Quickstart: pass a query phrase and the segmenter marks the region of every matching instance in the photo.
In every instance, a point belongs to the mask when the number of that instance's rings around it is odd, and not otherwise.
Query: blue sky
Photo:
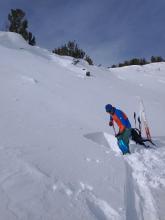
[[[76,40],[80,47],[85,50],[88,55],[90,55],[96,64],[102,64],[106,66],[110,66],[128,59],[136,57],[149,59],[153,55],[162,55],[165,59],[165,0],[80,0],[5,0],[0,5],[0,24],[1,30],[3,29],[7,20],[7,16],[11,8],[22,8],[26,13],[27,18],[29,22],[29,26],[28,30],[32,32],[36,37],[37,45],[51,50],[65,43],[69,40]]]

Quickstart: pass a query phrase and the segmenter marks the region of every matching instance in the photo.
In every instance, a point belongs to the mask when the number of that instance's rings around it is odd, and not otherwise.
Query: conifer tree
[[[11,9],[11,11],[8,16],[8,19],[10,23],[9,26],[8,30],[11,32],[14,32],[19,34],[22,35],[23,38],[31,45],[36,45],[36,41],[34,36],[33,36],[31,32],[28,32],[27,27],[28,29],[28,22],[26,18],[25,17],[25,12],[23,10],[19,9]]]
[[[60,55],[70,56],[78,59],[82,59],[86,60],[89,64],[89,65],[93,65],[93,62],[91,58],[87,55],[86,54],[83,50],[79,48],[78,44],[74,41],[70,41],[66,44],[65,44],[62,46],[58,48],[55,48],[52,52],[57,54]]]
[[[29,32],[29,37],[28,38],[29,44],[33,46],[36,45],[36,41],[34,36],[33,36],[31,32]]]
[[[151,59],[151,63],[157,62],[156,59],[156,57],[152,56]]]
[[[8,19],[10,23],[9,27],[9,31],[11,32],[15,32],[21,34],[25,40],[28,40],[28,30],[27,32],[28,23],[26,19],[25,18],[25,13],[20,9],[15,9],[17,10],[11,9],[11,13],[8,15]]]
[[[88,65],[93,65],[93,62],[91,58],[87,55],[86,54],[85,60],[90,64]]]

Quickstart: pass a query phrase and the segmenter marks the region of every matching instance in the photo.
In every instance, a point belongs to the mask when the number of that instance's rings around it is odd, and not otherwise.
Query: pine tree
[[[25,12],[23,10],[19,9],[11,9],[11,11],[9,15],[8,14],[8,19],[10,23],[9,26],[8,30],[11,32],[14,32],[19,34],[22,35],[23,38],[31,45],[36,45],[36,41],[34,36],[33,36],[31,32],[28,32],[27,27],[28,29],[28,22],[26,18],[25,17]]]
[[[157,62],[163,62],[164,61],[162,57],[160,56],[157,57]]]
[[[10,23],[9,27],[9,31],[12,32],[18,33],[22,35],[26,41],[27,39],[28,41],[28,34],[27,30],[28,24],[27,20],[23,17],[25,17],[25,13],[20,9],[15,9],[17,10],[11,9],[11,13],[8,15],[8,19]]]
[[[110,67],[112,68],[116,68],[118,66],[114,64]]]
[[[151,63],[153,63],[157,62],[156,59],[156,57],[152,56],[151,59]]]
[[[36,46],[36,41],[34,36],[33,36],[31,32],[29,32],[28,40],[30,45],[34,46],[35,44]]]
[[[87,55],[86,55],[85,59],[88,63],[89,65],[93,65],[93,62],[91,58]]]
[[[93,65],[93,62],[91,58],[87,55],[86,54],[83,50],[79,48],[78,44],[74,41],[70,41],[66,44],[65,44],[62,46],[58,48],[55,48],[52,52],[57,54],[60,55],[70,56],[75,58],[78,59],[82,59],[86,60],[89,64],[89,65]]]

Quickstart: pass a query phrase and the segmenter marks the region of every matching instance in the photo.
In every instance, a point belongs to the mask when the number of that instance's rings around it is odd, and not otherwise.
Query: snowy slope
[[[51,220],[59,219],[64,220],[108,220],[115,219],[119,220],[146,219],[165,219],[164,203],[165,199],[165,134],[164,130],[165,118],[163,117],[165,106],[164,96],[165,92],[165,63],[152,64],[141,67],[136,66],[113,69],[107,69],[102,67],[88,66],[86,62],[81,62],[74,67],[72,58],[57,56],[42,48],[29,46],[19,35],[0,31],[0,155],[0,219],[7,220],[21,219],[38,220],[38,219]],[[139,100],[140,96],[144,100],[152,136],[157,145],[157,149],[146,149],[131,144],[132,155],[123,157],[118,150],[116,140],[113,135],[113,131],[108,126],[109,117],[105,112],[104,107],[107,102],[125,110],[133,125],[133,112],[139,110]],[[91,77],[85,76],[86,71],[91,71]]]

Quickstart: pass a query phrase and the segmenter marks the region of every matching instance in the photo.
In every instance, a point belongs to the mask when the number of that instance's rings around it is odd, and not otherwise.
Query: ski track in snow
[[[75,206],[75,201],[86,204],[87,208],[93,217],[97,220],[121,220],[120,214],[116,211],[104,200],[95,195],[93,186],[83,182],[79,182],[79,183],[75,190],[75,186],[71,183],[65,183],[59,179],[52,178],[36,166],[28,163],[21,159],[21,151],[17,148],[6,148],[1,147],[0,150],[1,157],[0,166],[0,188],[7,197],[6,207],[11,215],[11,219],[43,219],[43,210],[46,212],[48,211],[44,208],[48,206],[45,203],[45,198],[50,199],[60,193],[62,195],[69,199],[71,205]],[[6,168],[5,164],[6,159],[9,162]],[[95,159],[95,162],[98,163],[98,159]],[[28,206],[31,202],[30,208],[29,210]],[[40,209],[41,214],[38,213]],[[45,217],[46,220],[49,216]]]
[[[7,197],[6,206],[8,210],[11,214],[13,219],[26,219],[27,214],[33,218],[38,219],[42,218],[38,215],[38,210],[42,210],[45,209],[45,199],[49,194],[49,198],[54,196],[58,193],[65,196],[70,200],[70,204],[75,205],[75,201],[80,201],[80,203],[84,203],[93,217],[97,220],[121,220],[125,218],[126,220],[144,220],[148,219],[153,220],[157,220],[161,219],[158,215],[156,206],[157,205],[152,194],[152,190],[165,187],[165,152],[152,149],[141,149],[128,156],[122,156],[117,146],[116,139],[111,135],[100,132],[96,133],[84,135],[85,137],[104,147],[105,154],[110,152],[125,161],[126,174],[125,193],[125,217],[120,212],[116,210],[105,200],[97,196],[93,186],[83,182],[79,182],[79,185],[75,189],[75,185],[71,183],[65,183],[57,178],[52,179],[51,177],[37,167],[30,164],[21,159],[21,152],[16,148],[0,148],[1,159],[0,164],[0,188]],[[98,163],[98,159],[85,158],[87,163],[93,162]],[[33,206],[31,210],[27,210],[27,203],[32,202]],[[4,167],[6,159],[9,161],[8,167]],[[27,194],[23,194],[25,190]],[[36,211],[35,207],[37,207],[37,211]]]
[[[96,219],[101,220],[118,220],[122,218],[118,215],[120,214],[114,210],[106,201],[102,200],[91,194],[90,198],[88,198],[87,197],[86,202],[88,206],[88,207],[93,214],[96,218]]]
[[[11,214],[13,219],[13,215],[18,219],[25,219],[29,216],[36,219],[42,219],[39,213],[39,209],[42,214],[42,209],[44,209],[44,202],[40,202],[44,200],[44,190],[46,190],[47,177],[40,171],[34,166],[34,167],[30,164],[27,163],[20,158],[20,151],[16,149],[8,148],[1,148],[0,151],[1,156],[0,167],[0,187],[7,196],[8,200],[6,206]],[[8,165],[6,168],[5,162],[8,161]],[[30,204],[31,209],[28,208],[28,204]]]
[[[31,77],[23,76],[21,76],[22,80],[22,83],[25,84],[30,84],[28,83],[33,84],[37,84],[38,82],[38,80]]]
[[[111,205],[104,200],[96,196],[94,192],[93,191],[93,187],[89,185],[82,182],[80,182],[81,188],[77,193],[77,198],[79,199],[83,197],[83,200],[85,200],[87,206],[90,211],[95,218],[95,219],[100,220],[120,220],[122,219],[118,212],[111,207]]]
[[[158,79],[158,82],[164,84],[165,84],[165,80],[161,79]]]
[[[97,220],[117,220],[121,219],[118,213],[104,200],[100,198],[99,198],[95,195],[93,187],[85,183],[81,182],[78,184],[80,185],[78,190],[77,191],[72,189],[73,188],[68,186],[70,185],[67,185],[61,182],[57,182],[57,183],[53,185],[53,189],[54,193],[60,191],[60,192],[65,194],[72,199],[76,200],[77,201],[84,201],[84,202],[91,213]]]

